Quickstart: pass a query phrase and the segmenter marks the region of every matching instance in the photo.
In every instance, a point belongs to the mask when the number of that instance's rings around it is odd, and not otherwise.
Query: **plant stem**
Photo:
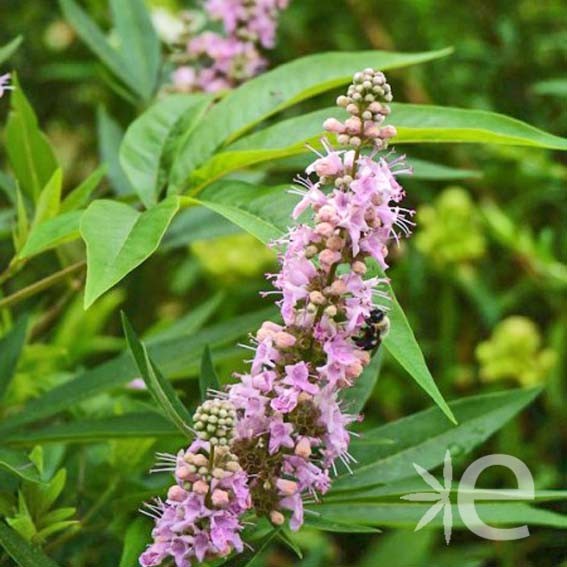
[[[81,270],[85,267],[86,263],[85,261],[80,261],[49,276],[24,288],[5,298],[0,300],[0,309],[9,307],[41,292],[64,280],[70,275]]]

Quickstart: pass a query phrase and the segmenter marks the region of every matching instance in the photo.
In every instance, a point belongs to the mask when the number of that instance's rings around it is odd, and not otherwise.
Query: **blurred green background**
[[[409,204],[418,210],[416,234],[394,251],[389,276],[446,399],[515,386],[543,385],[544,391],[536,402],[477,453],[506,452],[527,462],[540,489],[564,487],[567,476],[566,428],[567,240],[567,168],[559,152],[501,146],[408,146],[403,148],[409,159],[420,158],[471,171],[465,178],[443,181],[405,180]],[[454,46],[453,56],[390,74],[396,100],[490,110],[505,113],[558,135],[567,136],[567,12],[564,0],[397,0],[293,0],[281,19],[277,48],[269,55],[272,66],[309,53],[369,49],[421,51]],[[257,293],[267,287],[262,274],[273,269],[275,257],[263,246],[220,219],[192,213],[176,218],[158,254],[85,313],[75,288],[49,290],[34,307],[33,345],[27,347],[2,412],[7,416],[78,369],[104,360],[123,348],[118,311],[125,308],[137,328],[156,333],[211,298],[219,303],[212,318],[215,322],[268,305]],[[11,61],[65,170],[67,190],[75,186],[101,162],[100,114],[103,107],[116,130],[125,129],[140,111],[113,91],[101,66],[61,16],[56,0],[1,0],[0,45],[23,33],[25,42]],[[265,566],[458,566],[549,567],[566,564],[565,533],[538,528],[527,541],[490,543],[460,531],[447,549],[439,532],[386,531],[383,535],[328,536],[304,529],[298,537],[306,555],[300,561],[287,549],[276,547],[263,558]],[[120,535],[133,518],[120,512],[120,500],[130,490],[124,467],[138,475],[151,463],[151,445],[123,441],[97,446],[68,448],[65,457],[54,447],[47,456],[56,466],[65,458],[72,492],[68,497],[82,514],[95,509],[81,533],[52,539],[46,548],[66,566],[115,566],[120,553]],[[387,359],[365,415],[368,423],[379,424],[427,407],[430,403],[395,363]],[[143,393],[118,392],[97,397],[76,410],[79,416],[100,416],[149,403]],[[51,271],[49,254],[34,262],[35,277],[28,272],[3,288],[6,294]],[[269,182],[288,182],[304,160],[284,162]],[[105,0],[88,0],[82,4],[102,24],[109,23]],[[219,370],[225,380],[241,366],[242,351],[236,349]],[[493,469],[482,481],[493,486],[509,486],[513,480]],[[12,254],[9,239],[0,241],[0,266],[4,266]],[[97,478],[86,489],[80,478],[86,461]],[[301,112],[330,104],[332,94],[302,105]],[[195,5],[173,1],[149,3],[175,11]],[[180,385],[188,404],[195,398],[194,381]],[[99,191],[99,196],[116,191],[116,180]],[[4,122],[9,103],[0,102],[0,119]],[[110,484],[114,491],[97,507]]]

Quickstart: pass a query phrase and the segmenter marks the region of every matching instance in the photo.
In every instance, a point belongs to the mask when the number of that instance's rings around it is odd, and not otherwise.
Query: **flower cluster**
[[[352,118],[344,122],[350,138],[340,141],[350,148],[335,150],[326,139],[322,141],[324,150],[306,170],[306,177],[298,178],[300,201],[293,212],[294,218],[310,215],[309,221],[297,225],[273,246],[279,251],[280,273],[269,276],[279,296],[282,324],[266,320],[253,338],[251,366],[227,392],[219,392],[196,411],[194,428],[198,439],[176,457],[167,455],[160,470],[174,470],[177,482],[164,501],[150,508],[156,517],[154,541],[140,560],[144,567],[157,565],[166,557],[174,558],[177,566],[190,564],[191,557],[211,559],[242,548],[239,515],[251,507],[257,517],[266,516],[274,525],[282,525],[290,512],[290,528],[296,530],[303,524],[304,498],[316,499],[328,490],[339,460],[349,472],[354,459],[349,453],[349,425],[361,417],[347,412],[341,401],[341,392],[355,383],[388,331],[387,294],[378,287],[386,280],[367,274],[367,260],[373,259],[385,270],[389,242],[411,231],[413,212],[398,205],[404,195],[396,175],[409,172],[402,160],[376,155],[394,129],[379,135],[392,93],[382,74],[369,69],[357,74],[348,92],[351,116],[357,118],[358,130],[351,129]],[[337,103],[344,107],[344,96]]]
[[[349,138],[340,141],[353,147],[347,150],[336,150],[324,139],[324,150],[306,170],[307,177],[299,179],[301,199],[293,213],[294,219],[310,210],[312,223],[297,225],[275,245],[280,249],[281,271],[272,277],[279,299],[283,324],[265,322],[254,338],[255,345],[251,368],[229,391],[229,399],[237,410],[238,417],[232,449],[248,477],[255,512],[270,518],[275,525],[283,524],[286,509],[292,512],[290,527],[295,530],[303,523],[303,499],[307,496],[315,499],[328,490],[337,458],[349,470],[353,460],[348,451],[350,436],[347,426],[360,417],[344,412],[341,403],[340,391],[352,385],[361,374],[388,328],[385,307],[376,302],[388,296],[377,288],[383,279],[366,276],[368,258],[373,258],[385,269],[389,241],[411,230],[411,211],[397,206],[404,194],[395,176],[408,171],[399,160],[388,161],[385,157],[376,157],[376,149],[395,131],[381,126],[392,93],[382,74],[368,69],[355,75],[347,105],[352,116],[341,128],[349,130]],[[331,130],[338,131],[338,121],[333,121]],[[345,97],[339,97],[338,105],[345,106]],[[371,153],[362,153],[365,146]]]
[[[140,564],[144,567],[160,566],[165,559],[171,559],[177,567],[189,567],[193,558],[200,562],[209,559],[226,556],[234,550],[241,552],[244,546],[239,533],[243,528],[240,517],[252,505],[247,484],[247,476],[240,466],[236,457],[227,446],[231,433],[230,423],[234,410],[227,401],[212,400],[199,407],[195,415],[195,424],[207,424],[200,431],[210,426],[214,429],[210,441],[198,439],[192,443],[186,451],[182,450],[176,455],[159,454],[159,463],[154,472],[173,472],[176,483],[169,488],[165,502],[159,499],[147,506],[145,513],[156,521],[152,534],[154,541],[140,557]],[[219,424],[220,419],[226,421],[224,426]]]
[[[175,88],[182,91],[201,91],[214,92],[233,87],[256,75],[266,67],[266,61],[259,50],[273,48],[279,11],[286,8],[289,0],[208,0],[205,4],[206,13],[211,20],[221,22],[224,30],[224,34],[209,31],[205,31],[187,41],[184,52],[175,56],[176,61],[181,64],[172,75]]]

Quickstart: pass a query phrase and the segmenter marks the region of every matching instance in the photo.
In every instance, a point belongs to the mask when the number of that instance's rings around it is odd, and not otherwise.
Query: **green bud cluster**
[[[476,349],[476,355],[480,365],[480,376],[483,381],[488,382],[511,379],[526,387],[533,386],[544,381],[547,375],[556,362],[557,354],[554,350],[547,348],[542,348],[542,338],[538,329],[531,320],[521,316],[510,316],[498,324],[489,340],[479,344]]]
[[[197,408],[193,418],[194,422],[193,427],[197,432],[197,436],[201,439],[207,441],[212,445],[227,446],[230,442],[233,436],[233,431],[236,420],[236,412],[234,406],[227,400],[212,399],[206,401]]]

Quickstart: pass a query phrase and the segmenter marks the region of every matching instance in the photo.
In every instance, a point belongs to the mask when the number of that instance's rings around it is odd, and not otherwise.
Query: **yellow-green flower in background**
[[[415,237],[416,245],[421,252],[429,257],[434,263],[440,267],[476,260],[485,254],[485,240],[480,222],[480,218],[474,203],[466,190],[459,187],[449,187],[442,192],[432,205],[424,205],[418,209],[417,220],[419,228]]]
[[[231,282],[238,279],[254,277],[263,273],[268,266],[274,264],[276,257],[274,252],[249,234],[241,233],[205,240],[197,241],[191,244],[191,250],[207,273],[220,278],[224,281]]]
[[[484,381],[489,382],[507,379],[512,379],[524,386],[532,386],[544,381],[547,375],[556,362],[556,352],[550,348],[542,349],[542,340],[538,328],[530,319],[520,316],[511,316],[501,322],[496,326],[490,339],[479,344],[476,349],[476,355],[480,365],[480,378]]]

